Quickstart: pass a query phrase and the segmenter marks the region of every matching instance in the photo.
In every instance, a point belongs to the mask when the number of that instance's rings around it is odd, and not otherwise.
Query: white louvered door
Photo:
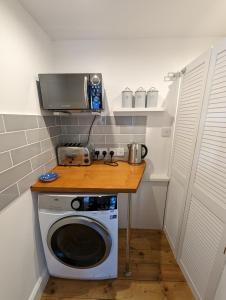
[[[213,300],[217,284],[224,266],[225,260],[224,249],[226,245],[226,41],[218,47],[214,48],[212,52],[211,61],[203,107],[202,115],[193,164],[187,199],[183,226],[180,243],[179,262],[198,299]]]
[[[172,249],[176,257],[177,256],[177,252],[185,205],[189,181],[194,153],[201,111],[210,59],[210,50],[202,55],[186,67],[186,71],[182,78],[178,103],[177,113],[177,117],[175,125],[174,142],[172,154],[172,164],[171,177],[168,189],[166,213],[164,227],[166,233]]]

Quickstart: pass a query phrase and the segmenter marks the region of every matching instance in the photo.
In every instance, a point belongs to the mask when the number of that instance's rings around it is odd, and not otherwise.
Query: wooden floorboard
[[[187,284],[179,267],[176,262],[164,233],[158,230],[143,230],[133,229],[131,235],[131,265],[132,275],[129,279],[124,276],[125,248],[125,231],[120,229],[119,236],[119,278],[114,280],[88,281],[71,280],[55,278],[50,278],[43,294],[41,300],[77,300],[81,299],[88,300],[174,300],[194,300],[191,292]]]

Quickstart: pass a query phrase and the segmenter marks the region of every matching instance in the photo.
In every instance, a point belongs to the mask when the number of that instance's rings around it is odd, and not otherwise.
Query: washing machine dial
[[[75,200],[72,200],[71,207],[75,210],[79,209],[80,205],[80,203],[77,199],[73,199]]]

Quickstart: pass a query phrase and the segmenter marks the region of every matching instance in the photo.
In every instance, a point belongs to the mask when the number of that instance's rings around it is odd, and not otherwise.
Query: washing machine
[[[57,277],[90,280],[117,278],[118,254],[118,220],[117,195],[92,195],[70,194],[39,194],[38,207],[39,220],[44,251],[48,268],[50,275]]]

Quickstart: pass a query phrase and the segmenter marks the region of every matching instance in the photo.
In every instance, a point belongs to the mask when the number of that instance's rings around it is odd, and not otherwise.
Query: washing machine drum
[[[73,268],[89,268],[97,266],[107,259],[110,253],[112,244],[111,236],[106,228],[98,222],[90,218],[75,216],[67,217],[61,219],[52,225],[48,233],[47,240],[48,246],[53,255],[62,263]]]

